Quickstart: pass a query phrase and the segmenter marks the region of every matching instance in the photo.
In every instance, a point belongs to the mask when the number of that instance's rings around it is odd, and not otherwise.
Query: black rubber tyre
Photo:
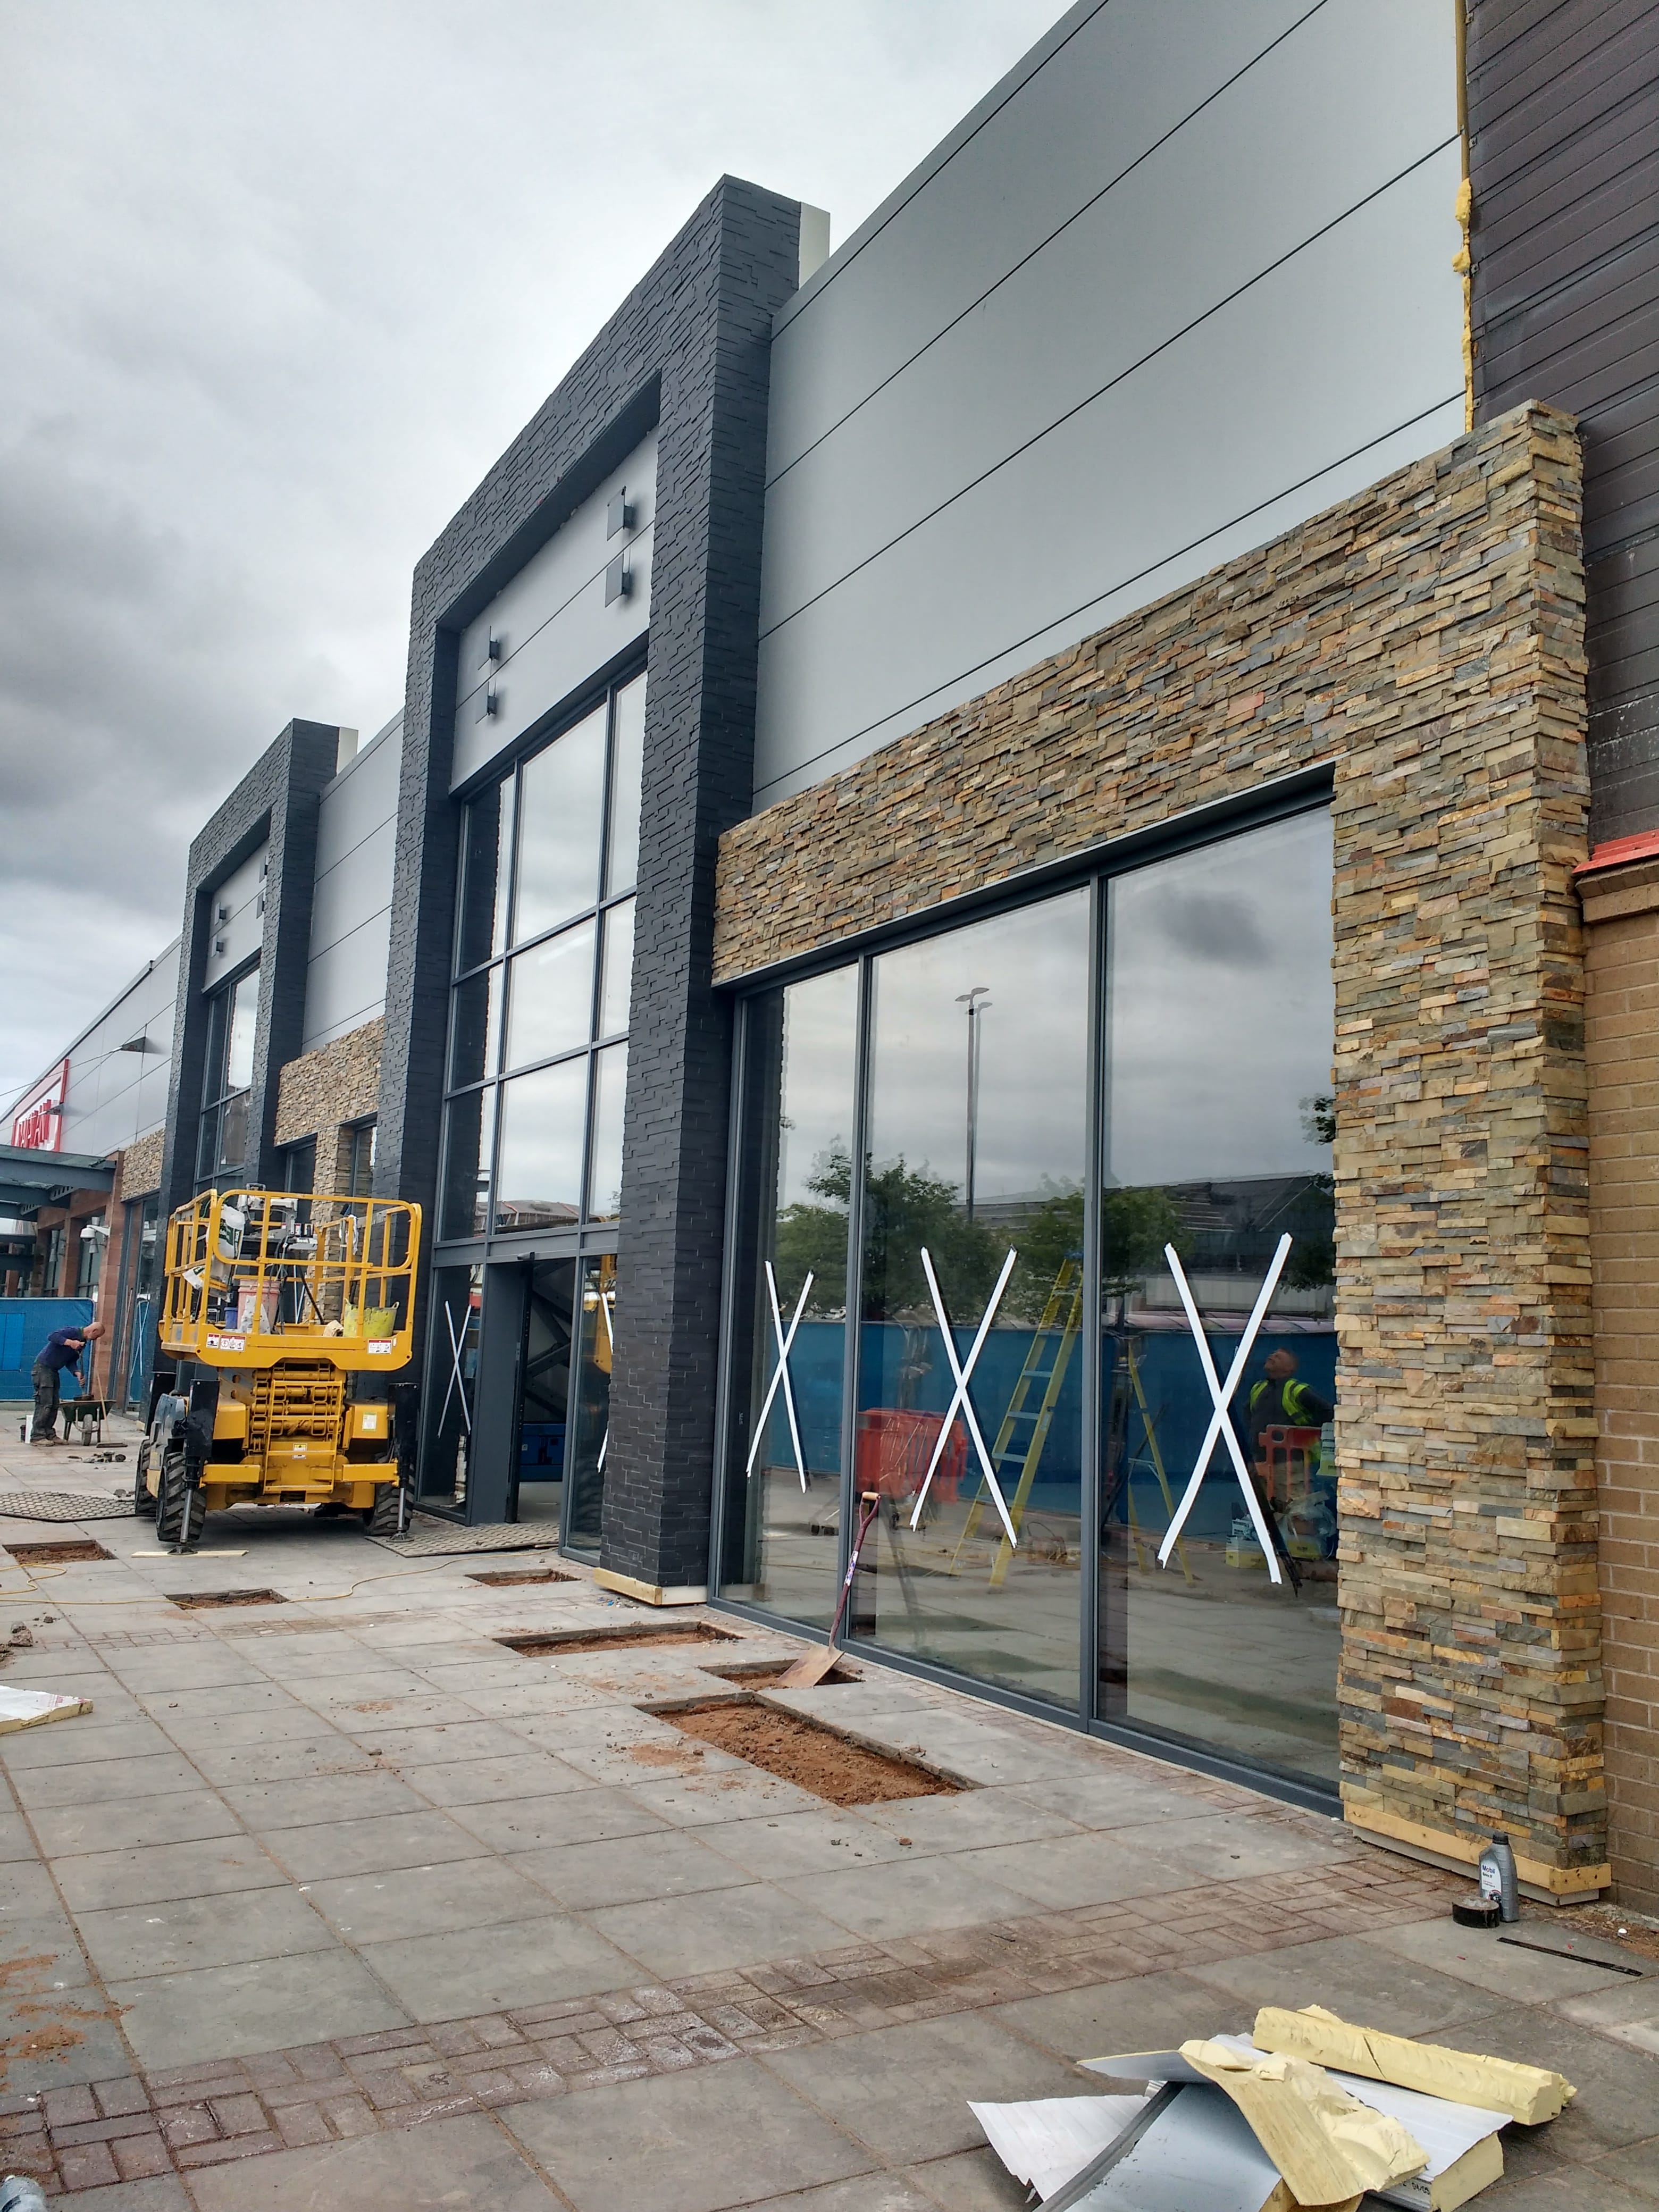
[[[364,1516],[366,1531],[375,1537],[396,1536],[399,1532],[400,1503],[402,1493],[399,1485],[395,1481],[377,1488],[374,1506]]]
[[[147,1437],[140,1443],[137,1453],[135,1470],[134,1513],[138,1517],[155,1518],[157,1513],[158,1499],[147,1487],[147,1477],[150,1462],[152,1447],[150,1439]]]
[[[200,1542],[207,1511],[200,1491],[187,1487],[182,1452],[168,1451],[163,1456],[157,1516],[157,1537],[163,1545],[192,1547]]]

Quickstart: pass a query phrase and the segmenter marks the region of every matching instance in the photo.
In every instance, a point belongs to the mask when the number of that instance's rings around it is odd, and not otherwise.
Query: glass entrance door
[[[532,1262],[530,1267],[520,1406],[515,1520],[547,1522],[551,1532],[562,1527],[565,1490],[577,1261],[565,1260]]]
[[[580,1308],[575,1361],[572,1374],[569,1478],[563,1540],[571,1550],[597,1553],[600,1548],[603,1501],[608,1457],[617,1286],[617,1259],[613,1254],[590,1257],[581,1263]]]

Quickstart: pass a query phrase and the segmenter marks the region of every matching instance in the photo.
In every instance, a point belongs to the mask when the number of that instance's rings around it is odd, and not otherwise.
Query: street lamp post
[[[990,1006],[989,987],[976,986],[957,997],[956,1002],[965,1006],[968,1027],[967,1069],[965,1209],[969,1221],[974,1218],[979,1071],[979,1019]]]

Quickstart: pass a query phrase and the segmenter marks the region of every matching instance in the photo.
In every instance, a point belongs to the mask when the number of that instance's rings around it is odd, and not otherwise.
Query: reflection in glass
[[[481,1267],[441,1267],[434,1273],[428,1338],[428,1376],[425,1395],[426,1436],[420,1460],[419,1492],[422,1498],[462,1505],[465,1498],[471,1441],[482,1297]]]
[[[508,864],[511,849],[514,783],[511,777],[482,794],[467,807],[463,827],[456,970],[462,973],[500,952],[505,945]]]
[[[574,1226],[579,1218],[586,1098],[587,1059],[584,1055],[503,1083],[495,1221],[497,1233]]]
[[[500,965],[479,971],[454,988],[450,1080],[453,1088],[475,1082],[497,1073],[499,1045],[502,970]]]
[[[1079,890],[880,956],[873,963],[854,1489],[884,1499],[857,1587],[854,1627],[878,1642],[1061,1705],[1077,1706],[1081,1536],[1081,1327],[1090,928],[1088,893]],[[934,1285],[963,1366],[1009,1252],[1013,1267],[969,1382],[969,1397],[1018,1543],[1011,1547],[965,1419],[951,1419],[917,1531],[909,1523],[954,1391]]]
[[[510,963],[506,1061],[508,1069],[532,1064],[585,1044],[591,1036],[593,1006],[594,923],[590,919],[515,957]]]
[[[604,915],[604,945],[599,1015],[596,1034],[601,1037],[620,1035],[628,1029],[631,994],[634,944],[635,902],[630,899],[608,909]]]
[[[738,1355],[742,1401],[732,1425],[732,1460],[725,1492],[723,1589],[796,1620],[828,1626],[836,1599],[839,1469],[842,1464],[848,1226],[856,1052],[857,969],[849,966],[763,995],[748,1007],[744,1060],[738,1302],[745,1334]],[[778,1365],[779,1346],[765,1266],[769,1262],[785,1333],[806,1291],[787,1359],[795,1432],[781,1389],[776,1389],[758,1443],[755,1430]]]
[[[629,1051],[625,1042],[608,1048],[593,1054],[594,1069],[588,1217],[598,1221],[619,1219],[623,1155],[623,1121]]]
[[[1330,823],[1323,811],[1298,817],[1118,878],[1109,888],[1105,1022],[1103,1247],[1103,1512],[1101,1696],[1103,1713],[1231,1756],[1334,1784],[1336,1778],[1334,1202],[1330,1168],[1333,1000]],[[1291,1253],[1231,1409],[1285,1580],[1273,1586],[1230,1457],[1218,1447],[1167,1571],[1155,1553],[1191,1473],[1212,1406],[1164,1247],[1174,1245],[1201,1317],[1218,1374],[1224,1378],[1279,1237],[1290,1233]]]
[[[452,1099],[447,1109],[444,1181],[440,1235],[447,1239],[484,1234],[488,1225],[496,1091],[492,1086]]]
[[[612,780],[605,884],[605,895],[611,897],[630,888],[636,881],[640,828],[646,685],[643,673],[615,694]]]
[[[227,1092],[244,1091],[251,1085],[253,1073],[259,984],[259,971],[255,968],[240,980],[232,992],[224,1087]],[[239,1160],[244,1156],[240,1150],[234,1157]]]
[[[512,942],[520,945],[594,903],[598,896],[605,754],[606,707],[602,706],[526,763],[521,770]]]
[[[577,1263],[571,1260],[537,1261],[531,1267],[526,1307],[526,1339],[520,1372],[515,1518],[559,1523],[562,1512],[573,1343],[574,1305]]]
[[[563,1540],[574,1549],[597,1553],[600,1546],[604,1487],[609,1447],[610,1404],[613,1368],[617,1279],[617,1255],[605,1254],[581,1262],[581,1300],[568,1465],[570,1491]]]

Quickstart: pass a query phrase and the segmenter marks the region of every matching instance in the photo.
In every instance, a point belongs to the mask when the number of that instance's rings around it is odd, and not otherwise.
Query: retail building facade
[[[1652,1458],[1659,1418],[1644,1273],[1656,1138],[1640,1073],[1653,1023],[1655,356],[1654,7],[1215,4],[1177,39],[1153,0],[1084,0],[832,256],[817,212],[732,179],[715,189],[417,566],[403,713],[343,773],[334,731],[294,725],[193,849],[157,1202],[217,1175],[416,1198],[431,1224],[421,1305],[421,1504],[479,1522],[533,1517],[613,1588],[662,1603],[701,1598],[826,1629],[868,1492],[878,1498],[849,1625],[872,1654],[1328,1805],[1391,1845],[1465,1863],[1502,1826],[1538,1894],[1659,1900]]]

